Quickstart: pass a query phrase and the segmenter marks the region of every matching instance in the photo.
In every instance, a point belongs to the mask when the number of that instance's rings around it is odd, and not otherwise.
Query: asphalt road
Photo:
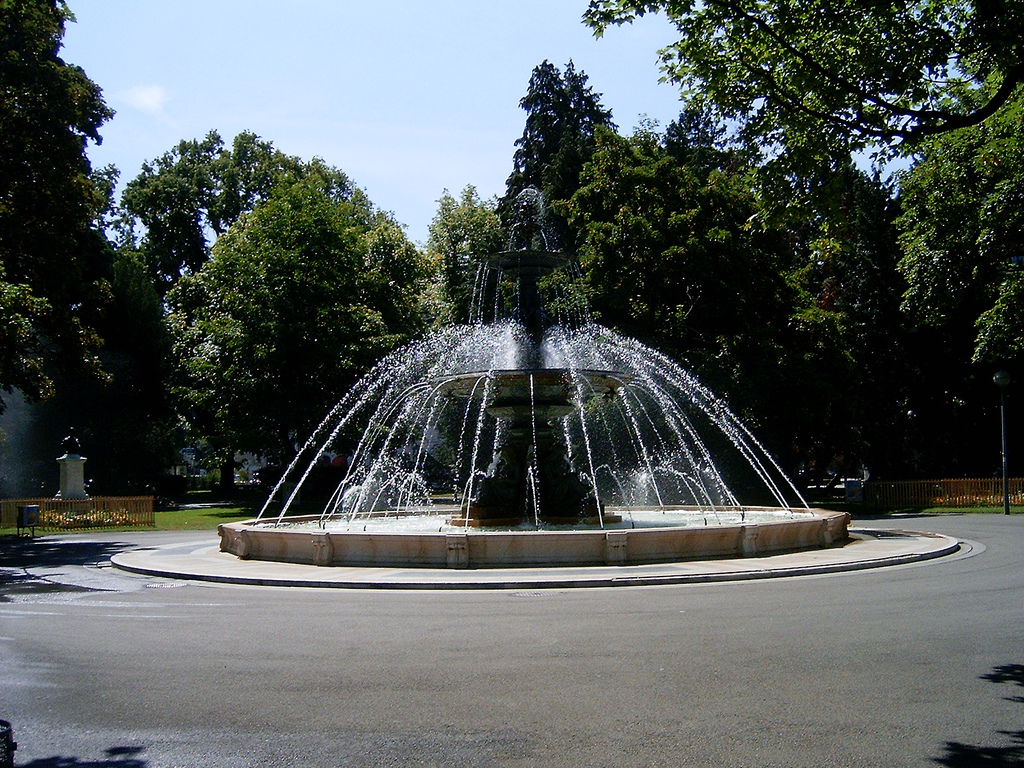
[[[473,592],[403,592],[226,586],[133,576],[104,565],[111,554],[128,546],[172,542],[181,534],[131,533],[0,542],[0,718],[12,721],[18,745],[17,766],[36,768],[156,768],[164,766],[545,766],[714,766],[719,767],[1024,766],[1024,516],[979,515],[854,522],[856,526],[936,531],[971,541],[973,554],[902,567],[811,577],[684,586]]]

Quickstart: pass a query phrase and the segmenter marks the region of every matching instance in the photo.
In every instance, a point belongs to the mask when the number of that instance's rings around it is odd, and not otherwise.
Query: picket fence
[[[1003,484],[1001,478],[953,478],[951,479],[892,481],[869,481],[864,484],[864,501],[867,506],[889,508],[921,506],[950,507],[1003,506]],[[1012,478],[1009,482],[1010,503],[1014,506],[1024,505],[1024,478]]]
[[[45,530],[62,530],[124,526],[155,526],[154,496],[132,496],[128,497],[93,497],[85,499],[32,498],[6,499],[0,500],[0,528],[16,527],[18,517],[18,506],[38,506],[40,511],[39,528]]]

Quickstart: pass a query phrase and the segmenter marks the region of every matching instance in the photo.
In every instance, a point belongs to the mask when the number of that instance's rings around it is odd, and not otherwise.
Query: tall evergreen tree
[[[506,227],[510,227],[516,198],[529,187],[539,190],[548,206],[557,201],[567,200],[580,187],[580,174],[584,165],[594,152],[594,132],[599,126],[614,129],[611,113],[600,104],[600,95],[587,85],[588,79],[583,71],[577,72],[571,60],[562,72],[547,60],[533,69],[526,94],[519,104],[528,113],[523,134],[515,143],[517,148],[513,157],[514,170],[506,182],[506,192],[499,204],[499,210]],[[575,244],[563,216],[548,213],[547,233],[551,248],[573,248]]]

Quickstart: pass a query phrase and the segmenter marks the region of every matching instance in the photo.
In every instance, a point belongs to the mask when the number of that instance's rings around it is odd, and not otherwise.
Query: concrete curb
[[[959,553],[976,554],[985,548],[938,534],[901,531],[860,529],[851,531],[851,540],[842,546],[761,557],[679,562],[637,566],[571,567],[472,570],[330,567],[246,560],[222,552],[208,540],[127,551],[113,556],[112,563],[121,570],[150,576],[237,585],[347,589],[438,590],[489,590],[678,585],[784,578],[846,572],[924,562]]]

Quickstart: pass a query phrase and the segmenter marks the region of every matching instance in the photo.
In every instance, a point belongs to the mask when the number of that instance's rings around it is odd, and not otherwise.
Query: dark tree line
[[[868,469],[876,476],[992,475],[999,462],[993,372],[1004,367],[1020,382],[1022,348],[1024,153],[1017,37],[979,11],[938,21],[919,16],[926,32],[906,54],[937,73],[941,56],[968,46],[961,88],[934,93],[931,79],[891,94],[904,77],[899,51],[872,48],[875,34],[904,34],[914,14],[859,9],[873,24],[863,38],[849,24],[793,44],[795,18],[767,3],[760,17],[729,1],[670,8],[681,31],[718,28],[720,52],[706,35],[682,39],[667,56],[670,77],[701,88],[669,126],[648,125],[623,136],[582,71],[545,62],[534,69],[521,104],[526,116],[503,197],[482,201],[473,187],[441,197],[425,251],[415,248],[393,216],[378,209],[342,170],[282,154],[269,141],[245,131],[227,143],[217,132],[182,142],[151,162],[112,200],[115,169],[91,170],[84,150],[112,114],[85,72],[59,59],[60,42],[70,11],[58,0],[0,4],[0,313],[0,382],[10,401],[43,399],[36,435],[51,446],[74,424],[88,449],[96,493],[150,488],[185,446],[196,446],[229,485],[234,454],[244,451],[285,462],[335,400],[381,356],[438,323],[472,321],[476,256],[509,247],[516,237],[516,207],[525,189],[542,192],[549,245],[571,252],[580,262],[582,291],[596,319],[676,357],[725,398],[791,473],[809,482]],[[788,97],[794,84],[755,78],[761,70],[710,70],[704,65],[729,52],[783,63],[810,88],[798,104]],[[909,157],[909,170],[890,180],[855,163],[850,151],[870,145]],[[594,1],[587,18],[599,31],[665,4]],[[839,39],[873,51],[856,61],[837,61],[827,51]],[[829,83],[874,83],[843,94]],[[548,288],[562,300],[574,289],[556,281]]]

